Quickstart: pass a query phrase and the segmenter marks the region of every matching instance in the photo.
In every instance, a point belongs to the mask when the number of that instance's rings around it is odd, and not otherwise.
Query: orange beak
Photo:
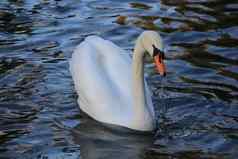
[[[155,56],[154,55],[154,59],[157,71],[158,71],[161,76],[166,76],[166,71],[164,62],[161,56],[159,54]]]

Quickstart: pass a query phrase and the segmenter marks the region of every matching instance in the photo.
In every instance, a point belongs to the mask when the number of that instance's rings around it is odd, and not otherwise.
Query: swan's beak
[[[154,59],[157,71],[158,71],[161,76],[166,76],[166,72],[165,65],[163,60],[164,60],[160,54],[159,54],[155,56],[154,55]]]

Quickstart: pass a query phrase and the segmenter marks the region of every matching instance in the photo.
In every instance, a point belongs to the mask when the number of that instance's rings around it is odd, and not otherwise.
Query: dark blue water
[[[14,158],[21,159],[54,159],[65,158],[69,159],[86,158],[98,158],[109,159],[113,158],[166,159],[202,159],[207,158],[218,159],[237,158],[238,152],[238,16],[238,3],[234,0],[213,0],[201,1],[188,0],[178,1],[170,0],[126,1],[66,0],[0,0],[0,159]],[[127,50],[131,51],[138,35],[144,30],[157,30],[164,39],[166,54],[167,77],[163,80],[155,71],[150,59],[146,60],[146,67],[147,79],[153,93],[153,99],[158,115],[159,128],[155,135],[141,135],[121,132],[107,128],[83,115],[78,108],[77,97],[69,70],[68,60],[71,56],[73,50],[87,35],[98,35],[110,40]]]

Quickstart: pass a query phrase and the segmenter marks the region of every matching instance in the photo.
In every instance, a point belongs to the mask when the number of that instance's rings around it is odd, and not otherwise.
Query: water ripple
[[[0,152],[0,158],[81,158],[85,156],[89,158],[175,158],[236,158],[237,154],[238,112],[238,61],[238,29],[237,25],[238,9],[238,3],[234,0],[196,0],[186,0],[180,1],[174,0],[122,1],[70,0],[66,1],[56,0],[2,0],[0,4]],[[164,39],[166,55],[166,63],[168,71],[166,80],[161,80],[160,76],[155,72],[151,59],[146,57],[146,65],[145,69],[148,81],[153,92],[153,99],[158,116],[159,129],[154,137],[140,136],[115,131],[94,122],[78,110],[77,98],[69,70],[68,61],[74,48],[88,35],[99,35],[116,43],[131,54],[136,38],[142,31],[148,29],[158,31]]]

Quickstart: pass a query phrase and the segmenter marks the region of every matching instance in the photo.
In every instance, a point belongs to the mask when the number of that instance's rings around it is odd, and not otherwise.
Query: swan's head
[[[166,75],[166,71],[164,61],[165,56],[163,50],[163,46],[162,39],[158,33],[154,31],[145,31],[141,34],[140,38],[142,45],[147,52],[153,57],[156,67],[156,68],[160,75],[164,76]]]

